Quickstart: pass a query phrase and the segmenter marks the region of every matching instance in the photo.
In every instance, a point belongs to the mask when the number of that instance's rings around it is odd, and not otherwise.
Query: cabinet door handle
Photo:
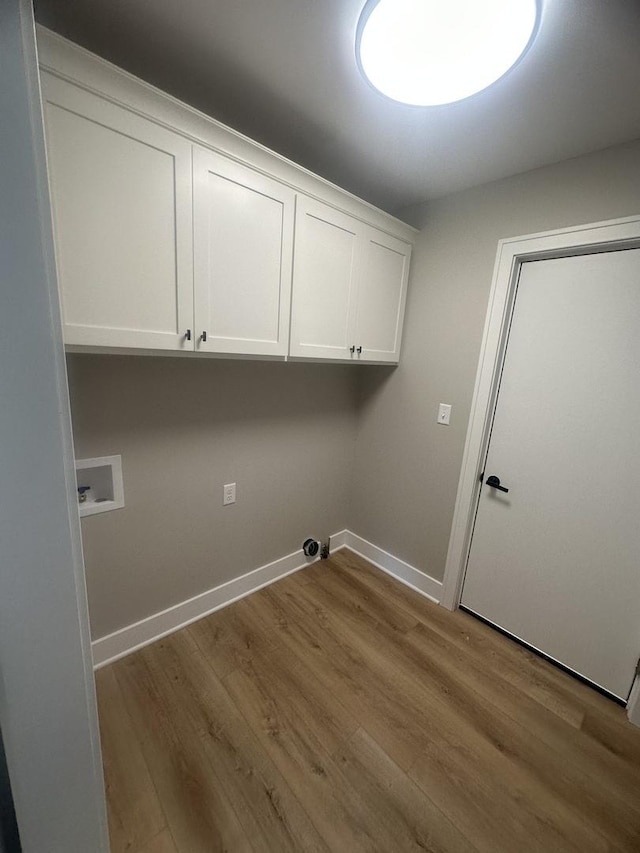
[[[207,340],[207,332],[205,331],[203,331],[200,337],[202,342],[206,342]]]
[[[360,354],[362,353],[362,346],[358,346],[357,349],[357,353]]]
[[[184,336],[187,341],[191,341],[192,338],[192,334],[191,329],[187,329]]]
[[[355,351],[355,345],[353,345],[349,348],[352,355]]]

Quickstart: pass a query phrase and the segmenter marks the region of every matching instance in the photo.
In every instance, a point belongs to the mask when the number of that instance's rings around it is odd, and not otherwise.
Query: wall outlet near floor
[[[449,404],[443,403],[439,404],[438,415],[437,420],[438,424],[445,425],[449,425],[450,423],[451,412],[452,406]]]
[[[223,505],[228,505],[236,503],[236,483],[232,483],[223,485]]]

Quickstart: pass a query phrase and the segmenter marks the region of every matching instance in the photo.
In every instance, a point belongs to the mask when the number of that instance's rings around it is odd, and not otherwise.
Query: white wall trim
[[[172,633],[317,561],[305,558],[299,551],[292,553],[157,613],[96,640],[92,643],[94,668],[98,669]],[[331,534],[331,553],[346,547],[368,560],[375,566],[433,601],[438,602],[442,584],[375,545],[347,530]]]
[[[499,241],[468,429],[446,562],[441,603],[449,609],[455,609],[459,603],[480,486],[479,479],[486,453],[490,428],[515,293],[521,265],[526,260],[561,257],[607,250],[640,247],[640,215],[621,219],[507,239]]]
[[[347,538],[349,535],[349,531],[345,529],[335,534],[331,535],[330,540],[330,548],[332,553],[345,547],[347,543]]]
[[[376,567],[436,603],[440,603],[442,592],[442,583],[365,539],[347,530],[345,534],[344,543],[346,547],[366,559]]]
[[[73,458],[73,444],[61,325],[32,4],[31,0],[6,0],[0,3],[0,50],[3,74],[0,89],[0,116],[12,116],[3,129],[0,168],[2,230],[0,234],[3,280],[0,290],[0,313],[3,319],[0,383],[12,406],[2,409],[0,464],[2,469],[0,531],[5,558],[0,576],[0,724],[9,780],[1,780],[0,849],[5,849],[109,852],[108,828],[94,680],[92,676],[87,601]],[[38,488],[29,493],[11,487],[17,480],[38,482]],[[19,835],[17,843],[10,816],[12,798]],[[32,335],[23,335],[26,321]]]
[[[630,722],[636,726],[640,726],[640,677],[636,676],[627,704],[627,715]]]

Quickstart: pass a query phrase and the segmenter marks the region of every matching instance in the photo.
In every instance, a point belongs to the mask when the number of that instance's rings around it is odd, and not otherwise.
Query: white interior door
[[[522,265],[486,462],[462,596],[463,605],[622,699],[628,697],[640,649],[640,384],[640,250],[629,250],[529,262]],[[490,475],[497,476],[508,493],[485,484]]]

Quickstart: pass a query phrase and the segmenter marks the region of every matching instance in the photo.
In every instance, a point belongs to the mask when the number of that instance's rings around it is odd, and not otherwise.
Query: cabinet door
[[[178,350],[194,348],[184,333],[193,326],[191,147],[187,140],[134,113],[45,73],[43,77],[47,144],[65,343],[78,345]]]
[[[359,361],[398,362],[402,332],[411,249],[410,245],[366,225],[358,277],[358,294],[355,339]]]
[[[295,195],[291,189],[268,177],[223,156],[204,149],[194,148],[194,268],[196,319],[196,350],[209,352],[285,356],[288,346]]]
[[[355,343],[354,333],[355,281],[360,249],[362,226],[358,221],[326,205],[298,194],[297,201],[290,352],[291,356],[327,359],[351,359],[350,349]]]

